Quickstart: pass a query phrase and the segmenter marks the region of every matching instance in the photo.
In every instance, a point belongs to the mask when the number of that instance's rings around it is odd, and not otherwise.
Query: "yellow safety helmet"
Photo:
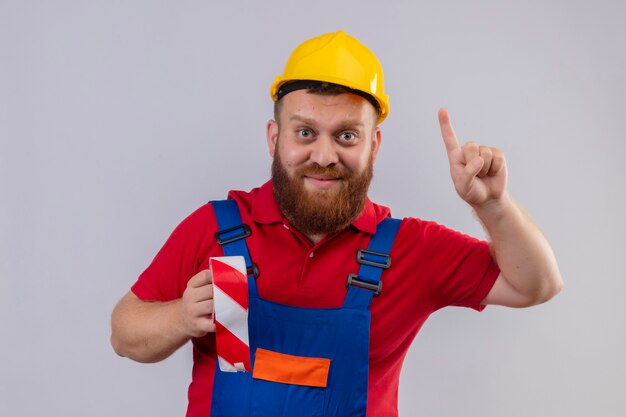
[[[336,32],[326,34],[307,40],[295,49],[290,56],[285,66],[283,74],[276,77],[271,86],[270,93],[273,100],[278,101],[280,87],[292,81],[307,80],[327,82],[344,86],[372,97],[378,105],[379,111],[378,123],[382,122],[387,116],[389,111],[389,98],[384,92],[384,78],[381,64],[375,55],[364,45],[355,38],[340,30]]]

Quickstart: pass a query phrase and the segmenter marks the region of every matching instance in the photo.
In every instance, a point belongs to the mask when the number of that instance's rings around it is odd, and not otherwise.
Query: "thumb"
[[[479,156],[478,156],[474,158],[466,165],[464,170],[466,175],[472,178],[478,175],[478,174],[482,168],[485,162],[484,159]]]
[[[471,187],[472,183],[482,168],[484,164],[484,160],[479,157],[474,157],[463,169],[463,173],[456,184],[457,190],[462,194]]]

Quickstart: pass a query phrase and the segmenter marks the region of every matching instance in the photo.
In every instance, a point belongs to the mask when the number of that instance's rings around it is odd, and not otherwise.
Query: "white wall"
[[[223,197],[229,188],[249,189],[268,179],[270,162],[264,139],[264,126],[272,111],[267,89],[291,50],[303,39],[342,27],[376,51],[385,68],[392,113],[382,126],[384,138],[371,197],[392,207],[396,216],[418,215],[482,237],[482,230],[452,188],[436,119],[437,107],[449,107],[459,136],[503,148],[508,158],[511,191],[544,230],[557,254],[567,287],[555,301],[526,311],[490,307],[482,314],[452,308],[434,315],[414,342],[403,371],[400,399],[401,416],[626,416],[626,371],[625,243],[624,119],[626,110],[626,3],[620,0],[576,1],[389,1],[266,1],[262,2],[156,1],[2,1],[0,12],[0,416],[183,416],[191,361],[188,347],[161,364],[142,365],[117,357],[109,346],[109,314],[117,299],[125,293],[179,220],[208,199]]]

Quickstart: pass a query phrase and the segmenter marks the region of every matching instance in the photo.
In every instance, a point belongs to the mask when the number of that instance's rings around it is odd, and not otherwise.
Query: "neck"
[[[314,244],[316,244],[326,237],[328,235],[322,234],[306,234],[307,238]]]

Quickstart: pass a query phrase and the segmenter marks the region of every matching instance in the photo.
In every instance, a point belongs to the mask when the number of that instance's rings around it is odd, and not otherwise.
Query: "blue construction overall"
[[[370,327],[369,307],[373,296],[380,293],[382,286],[380,279],[383,270],[391,265],[389,254],[400,220],[386,219],[378,225],[367,249],[359,249],[357,259],[360,264],[359,272],[348,277],[348,291],[342,307],[329,309],[301,308],[275,303],[261,298],[257,291],[255,266],[251,261],[244,238],[250,235],[250,228],[242,223],[236,203],[232,200],[212,201],[220,231],[215,235],[226,256],[244,256],[248,270],[249,309],[248,316],[250,351],[253,372],[223,372],[216,366],[212,399],[211,417],[290,417],[365,416],[367,403]],[[297,375],[281,375],[268,377],[256,374],[257,369],[272,367],[265,363],[267,356],[297,364],[320,360],[326,365],[315,371],[321,373],[326,386],[301,381]]]

